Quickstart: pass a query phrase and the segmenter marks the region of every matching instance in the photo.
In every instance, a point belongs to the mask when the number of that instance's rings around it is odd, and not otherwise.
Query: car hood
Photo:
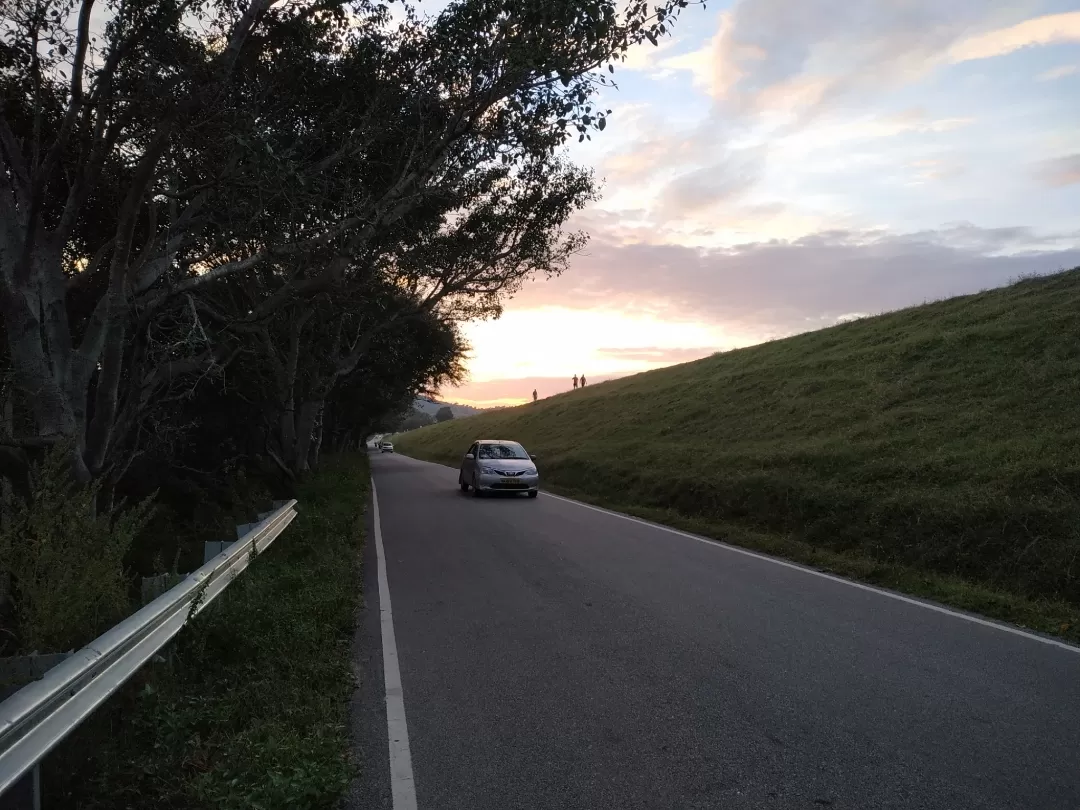
[[[527,459],[479,459],[478,464],[482,467],[490,467],[502,471],[517,471],[532,468],[534,465],[532,461]]]

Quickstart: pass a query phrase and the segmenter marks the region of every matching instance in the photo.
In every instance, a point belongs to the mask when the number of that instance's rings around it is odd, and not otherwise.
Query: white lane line
[[[377,493],[373,477],[371,482],[374,531],[377,556],[382,648],[388,734],[390,774],[393,810],[416,810],[417,804],[403,695],[393,621]]]
[[[873,593],[892,599],[972,623],[991,628],[1075,653],[1080,655],[1080,647],[1004,624],[992,621],[861,583],[718,541],[698,536],[659,524],[547,492],[541,492],[542,496],[559,500],[590,510],[636,523],[718,548],[767,562],[854,588]]]

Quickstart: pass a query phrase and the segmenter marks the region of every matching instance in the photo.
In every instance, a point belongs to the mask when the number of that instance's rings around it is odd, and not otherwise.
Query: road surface
[[[428,810],[786,808],[1080,809],[1080,651],[677,533],[548,495],[477,500],[457,491],[456,471],[391,454],[372,457],[384,558],[379,561],[371,524],[365,573],[367,606],[358,639],[360,687],[353,728],[365,775],[352,798],[353,808],[384,808]],[[392,613],[382,613],[377,573],[381,561]],[[384,672],[402,682],[388,701]],[[394,734],[402,737],[388,747],[388,705]],[[384,659],[387,632],[397,644]]]

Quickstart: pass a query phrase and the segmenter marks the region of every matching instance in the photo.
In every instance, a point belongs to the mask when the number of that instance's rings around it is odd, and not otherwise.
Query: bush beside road
[[[169,661],[152,666],[69,740],[47,767],[52,805],[103,808],[279,808],[301,810],[336,807],[353,773],[348,751],[346,712],[354,681],[350,665],[350,648],[361,589],[360,567],[363,525],[370,480],[366,455],[328,457],[319,473],[300,485],[298,516],[271,547],[180,635]]]

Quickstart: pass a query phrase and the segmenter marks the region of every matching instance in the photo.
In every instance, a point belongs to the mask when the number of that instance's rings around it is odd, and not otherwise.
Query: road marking
[[[541,492],[544,497],[552,498],[594,511],[616,517],[732,552],[767,562],[872,593],[939,613],[998,630],[1075,653],[1080,654],[1080,647],[1004,624],[967,614],[945,607],[851,580],[719,541],[695,535],[670,527],[547,492]]]
[[[389,752],[389,760],[393,810],[416,810],[417,804],[403,695],[393,621],[376,487],[373,477],[371,482],[374,531],[377,557],[381,631]]]

